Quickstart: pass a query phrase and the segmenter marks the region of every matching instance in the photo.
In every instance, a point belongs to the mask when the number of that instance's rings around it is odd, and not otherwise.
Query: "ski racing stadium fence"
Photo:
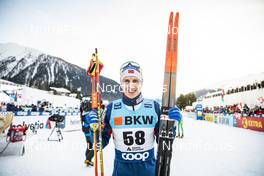
[[[238,113],[232,114],[226,114],[216,113],[218,114],[212,113],[204,113],[201,118],[197,116],[197,113],[193,112],[184,112],[184,115],[187,117],[197,120],[202,120],[207,121],[212,123],[226,125],[231,127],[235,127],[257,131],[264,132],[264,117],[253,117],[243,116],[243,115]]]
[[[49,112],[35,112],[25,111],[27,112],[21,111],[17,111],[19,112],[13,112],[14,117],[12,122],[12,126],[25,126],[25,124],[28,128],[28,132],[31,133],[35,133],[39,131],[52,129],[55,124],[54,122],[49,121],[49,117],[53,115],[53,113]],[[80,113],[78,112],[62,112],[58,113],[55,114],[57,114],[65,117],[64,121],[62,122],[60,128],[61,126],[62,131],[70,131],[81,130],[81,124]],[[11,112],[0,112],[0,115],[3,116]]]
[[[217,124],[226,125],[231,127],[235,127],[247,129],[264,132],[264,117],[252,117],[244,116],[238,113],[233,114],[211,113],[203,113],[202,118],[197,116],[197,113],[193,112],[183,112],[185,117],[191,118],[197,120],[202,120]],[[50,112],[29,112],[19,111],[13,113],[14,117],[11,125],[22,126],[28,126],[29,132],[33,133],[40,130],[50,130],[55,124],[49,121],[48,118],[53,114]],[[79,112],[60,112],[59,115],[65,116],[65,120],[61,123],[61,129],[64,131],[68,131],[81,130],[81,121]],[[4,116],[9,112],[0,112],[0,115]]]

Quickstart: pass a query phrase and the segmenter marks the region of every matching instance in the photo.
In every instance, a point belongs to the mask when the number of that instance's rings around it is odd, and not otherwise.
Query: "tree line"
[[[196,101],[196,98],[194,93],[190,93],[185,95],[182,94],[178,97],[176,101],[176,105],[182,110],[185,109],[186,106],[192,106],[192,103]]]

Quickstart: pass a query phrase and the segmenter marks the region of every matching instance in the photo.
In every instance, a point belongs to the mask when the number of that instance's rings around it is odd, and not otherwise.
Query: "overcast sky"
[[[179,32],[179,45],[177,81],[177,94],[190,92],[207,86],[211,86],[219,82],[241,77],[253,73],[264,72],[264,0],[176,0],[172,1],[166,0],[116,0],[112,1],[108,0],[74,0],[70,1],[64,0],[0,0],[0,43],[13,42],[40,50],[55,56],[61,57],[67,61],[86,69],[91,55],[96,46],[99,50],[99,55],[105,66],[102,74],[119,82],[119,66],[127,60],[135,60],[143,67],[144,83],[143,91],[146,97],[156,98],[161,96],[163,77],[168,19],[170,11],[180,11]]]

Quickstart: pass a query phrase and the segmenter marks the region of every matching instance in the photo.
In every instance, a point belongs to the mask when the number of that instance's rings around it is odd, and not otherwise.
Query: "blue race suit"
[[[91,129],[90,128],[88,113],[90,112],[87,112],[81,111],[82,130],[84,133],[86,139],[87,145],[85,153],[85,160],[87,160],[91,161],[94,155],[93,144],[93,134]]]
[[[152,100],[144,99],[141,94],[134,99],[130,99],[124,96],[123,98],[115,101],[108,105],[104,117],[104,129],[102,134],[103,136],[103,144],[104,148],[108,143],[112,133],[115,146],[115,155],[114,168],[112,176],[144,176],[142,175],[155,176],[155,168],[156,162],[154,154],[155,135],[157,140],[160,112],[160,105],[156,102]]]

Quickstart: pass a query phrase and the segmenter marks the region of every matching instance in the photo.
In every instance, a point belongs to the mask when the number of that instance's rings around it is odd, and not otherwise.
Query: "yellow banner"
[[[208,113],[210,114],[205,114],[204,120],[205,119],[206,121],[213,122],[214,122],[215,118],[214,114],[212,114]]]

